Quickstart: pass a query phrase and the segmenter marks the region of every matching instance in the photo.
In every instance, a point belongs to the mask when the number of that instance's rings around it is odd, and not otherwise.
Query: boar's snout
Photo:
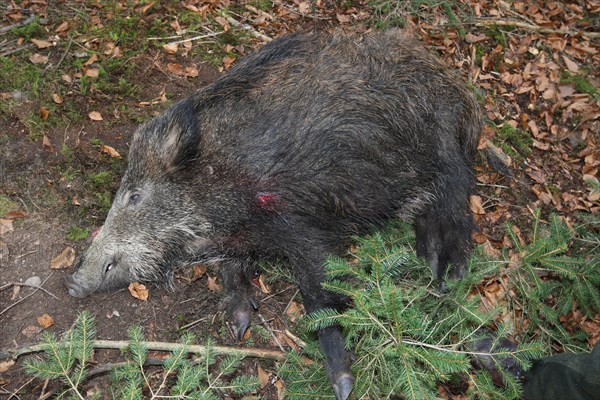
[[[64,283],[68,291],[69,295],[79,298],[83,298],[92,293],[83,286],[76,282],[74,275],[67,275],[64,279]]]
[[[115,281],[118,281],[114,273],[114,268],[117,264],[115,257],[88,251],[86,255],[80,259],[73,274],[65,277],[64,283],[70,295],[79,298],[83,298],[99,290],[109,290],[118,288]]]

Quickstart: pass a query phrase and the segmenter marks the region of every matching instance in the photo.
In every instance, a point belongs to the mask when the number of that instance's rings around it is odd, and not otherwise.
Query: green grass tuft
[[[0,216],[3,216],[12,211],[16,211],[18,208],[18,203],[15,202],[5,195],[0,195]]]
[[[565,84],[569,83],[574,84],[576,90],[581,93],[585,93],[590,95],[594,97],[595,99],[600,101],[600,92],[598,88],[594,86],[586,75],[582,74],[577,74],[575,75],[565,71],[561,77],[561,83]]]
[[[504,125],[497,130],[496,140],[500,142],[500,145],[505,153],[510,155],[515,158],[520,159],[528,157],[531,153],[531,147],[533,143],[533,139],[528,132],[519,128],[516,128],[506,122]]]
[[[79,241],[87,239],[87,238],[90,234],[90,229],[84,228],[80,228],[76,226],[71,226],[66,236],[68,240],[75,241]]]

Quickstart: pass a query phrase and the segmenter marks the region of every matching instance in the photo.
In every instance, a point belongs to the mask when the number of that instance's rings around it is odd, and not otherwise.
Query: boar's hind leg
[[[474,225],[467,206],[468,202],[468,186],[465,178],[455,179],[447,184],[450,189],[432,203],[426,211],[417,216],[415,224],[417,255],[426,259],[429,263],[434,276],[439,282],[441,291],[445,291],[444,279],[446,275],[452,279],[461,278],[465,273],[468,256],[471,245],[471,235]],[[449,265],[451,269],[447,271]]]
[[[254,270],[244,263],[240,263],[230,262],[223,266],[222,272],[225,290],[228,294],[227,303],[227,312],[230,320],[233,326],[234,334],[237,340],[242,341],[245,332],[250,325],[252,312],[258,309],[258,305],[252,293],[251,278]]]
[[[309,313],[328,308],[340,310],[346,307],[348,300],[337,294],[325,290],[321,285],[324,277],[323,270],[323,265],[326,255],[333,252],[317,252],[312,248],[297,259],[291,260],[303,298],[305,309]],[[346,400],[351,393],[354,380],[351,370],[351,366],[355,356],[345,348],[345,343],[340,326],[335,325],[318,331],[318,336],[321,350],[325,356],[324,364],[329,380],[332,385],[337,400]]]

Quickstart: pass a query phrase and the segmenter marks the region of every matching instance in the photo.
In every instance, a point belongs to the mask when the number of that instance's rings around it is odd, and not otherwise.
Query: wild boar
[[[391,217],[415,221],[418,254],[427,259],[435,276],[442,281],[450,264],[452,276],[461,277],[468,256],[473,225],[467,200],[474,187],[471,159],[480,135],[481,119],[477,103],[459,75],[445,67],[438,59],[398,30],[385,33],[358,35],[315,33],[295,33],[277,39],[237,63],[227,74],[138,128],[132,139],[126,170],[103,227],[79,263],[77,271],[65,280],[70,294],[80,298],[96,291],[120,288],[133,281],[151,281],[171,284],[174,269],[194,262],[219,263],[228,297],[228,311],[239,338],[243,337],[256,304],[250,280],[260,259],[285,259],[297,280],[307,312],[326,308],[341,309],[347,306],[345,299],[322,288],[324,261],[329,254],[344,255],[353,236],[375,230]],[[346,350],[340,327],[334,326],[318,332],[326,369],[337,399],[347,399],[352,389],[352,353]]]

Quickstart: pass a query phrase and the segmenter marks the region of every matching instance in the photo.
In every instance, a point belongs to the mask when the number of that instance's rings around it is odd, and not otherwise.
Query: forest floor
[[[476,168],[478,189],[470,204],[480,230],[473,239],[491,256],[498,255],[508,244],[504,222],[511,222],[525,242],[532,223],[532,209],[542,209],[542,219],[555,212],[571,227],[587,216],[598,216],[600,192],[594,190],[600,163],[600,4],[599,0],[554,2],[538,1],[418,1],[396,2],[388,0],[315,1],[285,0],[195,0],[175,1],[11,0],[0,8],[0,349],[5,350],[38,342],[43,331],[59,334],[71,327],[80,310],[89,310],[96,317],[99,338],[124,340],[129,326],[141,325],[148,340],[174,341],[188,329],[202,339],[213,337],[220,345],[236,345],[220,310],[219,286],[213,283],[218,271],[182,273],[176,280],[174,293],[150,286],[148,300],[140,301],[126,290],[79,299],[70,297],[62,284],[64,276],[73,272],[74,261],[90,243],[93,232],[102,225],[123,170],[134,127],[213,80],[240,58],[285,33],[301,30],[335,30],[362,32],[400,27],[409,31],[470,81],[484,110],[487,122],[480,145],[482,153],[487,146],[501,156],[513,178],[495,172],[481,156]],[[277,348],[269,333],[274,332],[281,342],[293,347],[295,341],[283,332],[294,329],[289,305],[297,306],[294,285],[278,282],[257,291],[266,335],[254,334],[255,346]],[[0,364],[0,398],[42,398],[53,386],[27,375],[18,364]],[[600,317],[593,320],[572,316],[573,322],[589,333],[590,346],[600,339]],[[244,363],[246,371],[273,370],[272,364],[254,360]],[[117,362],[120,355],[109,351],[98,351],[95,363]],[[277,387],[263,388],[260,396],[276,398]],[[87,389],[91,393],[104,382],[92,378]]]

